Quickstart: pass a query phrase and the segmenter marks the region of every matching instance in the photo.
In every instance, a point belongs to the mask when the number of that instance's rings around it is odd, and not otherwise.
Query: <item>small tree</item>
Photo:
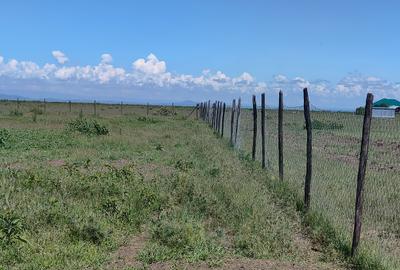
[[[358,115],[364,115],[365,109],[364,107],[359,107],[357,108],[356,109],[355,114]]]

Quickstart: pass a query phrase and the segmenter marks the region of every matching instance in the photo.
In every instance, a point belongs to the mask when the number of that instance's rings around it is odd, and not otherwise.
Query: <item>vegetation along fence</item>
[[[272,178],[286,182],[302,200],[301,209],[309,216],[313,216],[325,221],[334,233],[335,245],[345,253],[354,257],[367,257],[390,269],[400,269],[400,116],[390,119],[372,118],[372,110],[373,94],[367,94],[365,109],[361,113],[317,111],[311,109],[307,89],[303,89],[304,108],[295,110],[284,108],[283,92],[279,93],[278,109],[267,109],[265,95],[261,94],[261,104],[257,104],[257,96],[252,96],[252,108],[242,108],[240,98],[227,107],[225,103],[206,101],[197,105],[197,116],[210,125],[218,136],[226,138],[233,147],[250,160],[255,160],[268,170]]]

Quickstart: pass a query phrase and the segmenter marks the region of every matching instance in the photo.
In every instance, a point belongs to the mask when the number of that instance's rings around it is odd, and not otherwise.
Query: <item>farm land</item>
[[[400,253],[399,229],[399,184],[400,124],[399,117],[393,120],[373,120],[369,160],[365,191],[364,218],[360,259],[350,263],[346,258],[346,251],[351,239],[362,116],[344,113],[313,112],[314,135],[314,169],[311,204],[312,214],[305,216],[300,212],[305,169],[305,138],[303,114],[299,111],[284,111],[284,182],[277,180],[277,111],[267,109],[267,170],[261,169],[260,164],[250,160],[252,129],[251,111],[244,110],[240,121],[239,142],[233,149],[228,142],[228,131],[222,140],[215,135],[206,123],[196,120],[195,113],[186,119],[192,108],[123,105],[96,104],[96,116],[93,104],[72,104],[71,112],[68,103],[21,102],[17,107],[16,102],[2,101],[0,105],[0,149],[1,155],[0,180],[1,230],[0,269],[170,269],[189,268],[208,269],[217,267],[255,269],[342,269],[355,264],[359,269],[398,269]],[[229,121],[225,121],[225,131],[230,130]]]

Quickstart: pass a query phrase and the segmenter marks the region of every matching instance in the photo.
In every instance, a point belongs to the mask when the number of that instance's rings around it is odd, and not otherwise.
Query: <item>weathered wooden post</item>
[[[209,124],[210,122],[210,117],[211,109],[210,105],[211,107],[210,100],[208,100],[207,105],[207,110],[206,119]]]
[[[223,103],[222,112],[222,122],[221,133],[221,137],[222,139],[224,135],[224,131],[225,115],[226,105],[227,104]]]
[[[215,123],[214,124],[215,119],[215,103],[214,101],[212,106],[211,113],[211,123],[210,123],[212,128],[214,129],[215,125],[214,127]]]
[[[93,104],[94,108],[94,115],[95,117],[97,113],[96,110],[96,101],[95,99]]]
[[[266,164],[265,157],[266,152],[265,149],[265,93],[262,93],[261,96],[261,132],[262,156],[262,168],[265,168]]]
[[[221,102],[217,101],[216,110],[216,116],[215,127],[215,131],[218,132],[220,131],[218,129],[219,125],[219,119],[220,107],[220,103]]]
[[[256,153],[256,149],[257,131],[257,113],[256,96],[254,95],[252,96],[253,112],[253,136],[252,153],[252,160],[255,160]]]
[[[233,137],[234,125],[234,121],[235,109],[236,103],[235,99],[233,99],[232,104],[231,111],[230,128],[230,144],[233,145]]]
[[[279,93],[279,100],[278,119],[278,152],[279,158],[278,156],[279,162],[279,178],[282,182],[283,178],[283,94],[281,90]]]
[[[235,132],[235,139],[234,141],[235,145],[237,144],[237,140],[238,134],[240,130],[239,128],[240,120],[241,104],[241,98],[239,98],[238,101],[236,117]]]
[[[220,133],[221,127],[221,122],[222,106],[222,102],[219,101],[218,104],[218,114],[217,127],[217,131],[218,135],[222,134]]]
[[[308,92],[307,88],[303,88],[304,106],[304,112],[305,122],[307,134],[307,140],[306,151],[307,155],[306,168],[305,185],[304,190],[304,206],[305,211],[308,211],[310,206],[310,193],[311,189],[312,167],[312,126],[310,114],[310,109]]]
[[[72,104],[70,100],[69,102],[69,111],[71,114],[72,110]]]
[[[370,92],[367,95],[364,117],[361,146],[359,161],[359,165],[357,179],[356,201],[355,206],[355,216],[353,236],[351,254],[354,257],[357,253],[360,238],[362,222],[363,200],[363,196],[364,182],[368,157],[368,153],[370,132],[372,113],[373,96]]]

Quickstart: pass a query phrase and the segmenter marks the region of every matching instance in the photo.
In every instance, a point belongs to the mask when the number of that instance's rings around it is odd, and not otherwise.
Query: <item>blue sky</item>
[[[207,1],[13,1],[0,2],[0,93],[39,98],[64,98],[145,101],[198,100],[213,98],[228,100],[235,96],[245,96],[266,91],[273,105],[278,89],[285,91],[287,105],[301,104],[301,91],[304,86],[309,87],[313,104],[322,107],[341,107],[350,108],[363,103],[366,92],[371,91],[377,96],[400,98],[399,58],[400,38],[398,34],[400,1],[261,1],[221,0]]]

